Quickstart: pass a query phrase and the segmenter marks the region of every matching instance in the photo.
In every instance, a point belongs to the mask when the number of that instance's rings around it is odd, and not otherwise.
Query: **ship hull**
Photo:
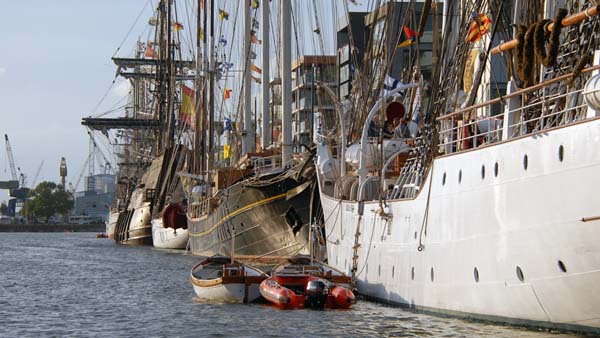
[[[154,248],[167,249],[186,249],[188,241],[188,230],[180,228],[174,230],[172,227],[164,228],[163,225],[162,219],[153,219],[152,222],[152,240]]]
[[[149,203],[145,203],[140,206],[120,213],[118,219],[115,234],[115,241],[120,244],[135,245],[152,245],[152,227],[150,223],[151,214]]]
[[[329,264],[350,274],[353,264],[353,248],[358,227],[357,285],[359,293],[384,302],[428,311],[499,322],[600,333],[600,245],[600,216],[597,194],[600,189],[600,153],[595,149],[600,139],[600,120],[597,119],[461,153],[437,158],[427,173],[427,178],[415,199],[388,201],[381,214],[378,201],[364,203],[364,213],[359,217],[359,203],[355,201],[342,201],[329,196],[321,189],[321,198],[328,237]]]
[[[230,255],[232,246],[231,239],[235,231],[235,255],[237,259],[264,257],[284,257],[308,251],[308,232],[311,208],[311,196],[314,192],[309,181],[301,184],[291,178],[287,178],[283,181],[258,187],[252,186],[239,182],[221,192],[222,201],[210,214],[197,218],[188,217],[190,248],[193,254],[203,256],[210,256],[218,254]]]

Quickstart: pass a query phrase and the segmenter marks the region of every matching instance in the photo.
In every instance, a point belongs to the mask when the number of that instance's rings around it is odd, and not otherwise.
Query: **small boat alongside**
[[[256,268],[248,266],[224,256],[216,255],[205,259],[192,268],[190,275],[190,281],[198,298],[204,301],[224,303],[248,303],[260,298],[259,284],[268,277],[264,272]]]
[[[176,203],[174,204],[170,204],[165,207],[160,218],[156,218],[151,221],[152,227],[152,235],[153,245],[155,248],[166,249],[186,249],[189,237],[187,227],[187,220],[185,212],[181,204]]]
[[[310,308],[321,309],[325,308],[334,309],[349,309],[355,301],[355,297],[350,287],[350,277],[320,261],[312,260],[307,256],[302,255],[290,258],[288,262],[278,265],[273,269],[271,277],[263,281],[260,285],[260,293],[265,299],[281,309],[295,309]]]

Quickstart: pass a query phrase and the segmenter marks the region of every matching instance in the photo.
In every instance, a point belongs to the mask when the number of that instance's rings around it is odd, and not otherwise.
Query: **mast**
[[[255,142],[252,138],[254,134],[252,126],[251,97],[251,86],[250,77],[251,67],[250,57],[251,42],[250,38],[251,34],[250,1],[250,0],[243,0],[244,28],[243,53],[244,57],[243,92],[244,96],[243,101],[244,101],[243,110],[243,124],[242,147],[242,155],[252,152],[255,144]]]
[[[214,0],[211,0],[210,5],[210,35],[209,56],[209,65],[208,69],[209,73],[209,93],[208,98],[209,102],[208,113],[208,149],[207,153],[208,155],[206,169],[206,183],[210,182],[210,171],[212,170],[214,159],[213,149],[214,137],[214,114],[215,100],[214,96],[215,92],[215,75],[214,36],[214,17],[215,11]],[[211,196],[211,184],[206,184],[206,190],[207,196]]]
[[[261,25],[262,33],[262,85],[262,126],[261,145],[264,150],[271,142],[271,133],[268,132],[270,120],[269,103],[270,60],[269,45],[269,21],[270,1],[263,1],[262,6],[262,27]]]
[[[194,166],[192,172],[196,174],[202,173],[204,169],[204,164],[206,160],[205,156],[206,152],[204,151],[205,147],[204,139],[203,135],[204,131],[204,113],[205,115],[204,103],[205,93],[201,93],[203,82],[200,75],[201,74],[200,69],[205,70],[204,61],[205,48],[201,49],[202,43],[206,44],[206,35],[201,32],[206,32],[206,10],[200,10],[204,8],[203,4],[205,0],[198,0],[197,5],[197,19],[196,42],[196,68],[195,91],[196,93],[195,112],[194,148],[198,151],[193,152],[194,160]],[[197,157],[199,153],[200,158]]]
[[[282,67],[281,65],[282,93],[282,167],[288,165],[291,160],[292,126],[291,121],[291,100],[292,98],[291,85],[291,11],[290,0],[281,0],[281,42],[280,40]]]

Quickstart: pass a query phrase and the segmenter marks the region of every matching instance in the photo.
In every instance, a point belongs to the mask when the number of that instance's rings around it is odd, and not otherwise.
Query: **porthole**
[[[434,270],[433,266],[430,270],[430,278],[433,283],[434,280]]]
[[[480,282],[479,281],[479,274],[478,269],[476,266],[474,269],[474,278],[476,283]]]
[[[411,269],[411,279],[414,280],[415,270],[413,266]]]
[[[518,265],[516,268],[516,274],[518,278],[521,282],[524,282],[524,275],[521,268]]]
[[[481,168],[481,178],[484,179],[485,177],[485,165],[482,165]]]
[[[442,179],[442,185],[445,185],[446,178],[446,174],[444,171]]]
[[[242,221],[240,224],[241,227],[244,227],[244,223]]]
[[[560,145],[558,149],[558,158],[560,162],[562,162],[564,158],[564,149],[563,145]]]
[[[564,263],[560,260],[558,260],[558,265],[561,271],[565,273],[567,272],[567,269]]]
[[[392,269],[392,278],[394,278],[395,274],[395,266],[393,266]]]
[[[460,183],[461,183],[462,177],[462,170],[459,170],[458,181]]]
[[[494,176],[497,177],[498,175],[498,162],[496,162],[494,166]]]
[[[524,170],[527,170],[528,168],[528,156],[526,155],[524,155],[523,160],[523,166]]]

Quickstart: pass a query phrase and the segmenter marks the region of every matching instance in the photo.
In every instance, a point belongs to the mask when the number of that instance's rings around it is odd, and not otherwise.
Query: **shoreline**
[[[0,227],[0,232],[99,232],[104,233],[106,229],[105,224],[2,224]]]

